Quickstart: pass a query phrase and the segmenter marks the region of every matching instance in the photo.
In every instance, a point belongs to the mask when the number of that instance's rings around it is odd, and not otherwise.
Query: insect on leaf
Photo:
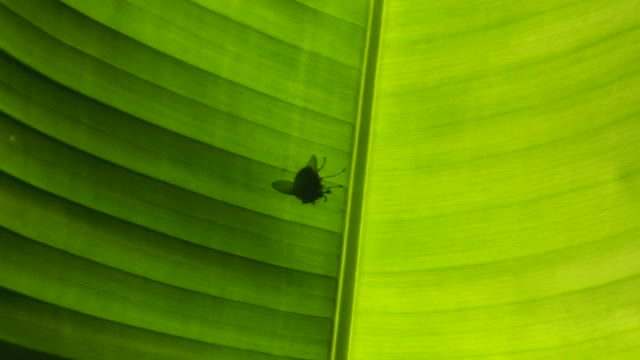
[[[327,201],[326,194],[331,194],[331,188],[343,187],[340,185],[329,187],[325,187],[322,183],[322,178],[318,173],[325,166],[326,158],[323,158],[323,164],[317,169],[317,159],[315,155],[312,155],[309,160],[306,166],[298,171],[293,182],[284,180],[275,181],[271,185],[279,192],[296,196],[304,204],[309,203],[314,204],[318,199],[322,198]],[[344,169],[339,173],[326,177],[333,177],[345,171]]]

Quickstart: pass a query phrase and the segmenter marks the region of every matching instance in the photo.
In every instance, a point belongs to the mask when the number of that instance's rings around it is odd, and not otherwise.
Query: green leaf
[[[640,176],[640,7],[633,0],[439,2],[415,0],[362,1],[274,0],[221,1],[205,0],[2,0],[0,7],[0,260],[0,352],[13,358],[90,359],[576,359],[637,359],[640,333]],[[325,186],[344,185],[313,206],[273,189],[273,181],[292,181],[311,156],[328,159],[319,176],[347,171],[324,181]]]

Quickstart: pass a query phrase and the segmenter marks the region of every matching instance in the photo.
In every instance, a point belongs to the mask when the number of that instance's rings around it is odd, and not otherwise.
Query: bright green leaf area
[[[636,1],[591,1],[481,2],[387,1],[382,32],[361,240],[350,359],[635,359],[640,345],[640,107],[640,7]]]
[[[470,1],[380,0],[0,0],[0,354],[19,359],[271,359],[433,360],[638,359],[640,354],[640,4],[637,0]],[[321,177],[346,169],[346,174],[324,180],[325,185],[343,185],[312,206],[273,190],[272,181],[292,179],[314,154],[325,163]]]

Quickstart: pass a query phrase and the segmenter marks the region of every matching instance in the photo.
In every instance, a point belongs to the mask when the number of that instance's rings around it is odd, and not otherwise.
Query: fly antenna
[[[321,167],[317,169],[316,172],[319,172],[324,166],[326,162],[326,157],[323,157],[323,162],[321,166],[319,166]]]

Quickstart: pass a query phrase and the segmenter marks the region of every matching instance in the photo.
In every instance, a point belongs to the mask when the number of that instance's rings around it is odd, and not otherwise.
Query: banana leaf
[[[640,352],[640,5],[634,0],[539,1],[305,0],[0,0],[0,244],[0,357],[15,359],[345,359],[355,360],[474,359],[637,359]],[[308,165],[317,178],[318,184],[298,175]],[[309,190],[310,204],[293,195]]]

